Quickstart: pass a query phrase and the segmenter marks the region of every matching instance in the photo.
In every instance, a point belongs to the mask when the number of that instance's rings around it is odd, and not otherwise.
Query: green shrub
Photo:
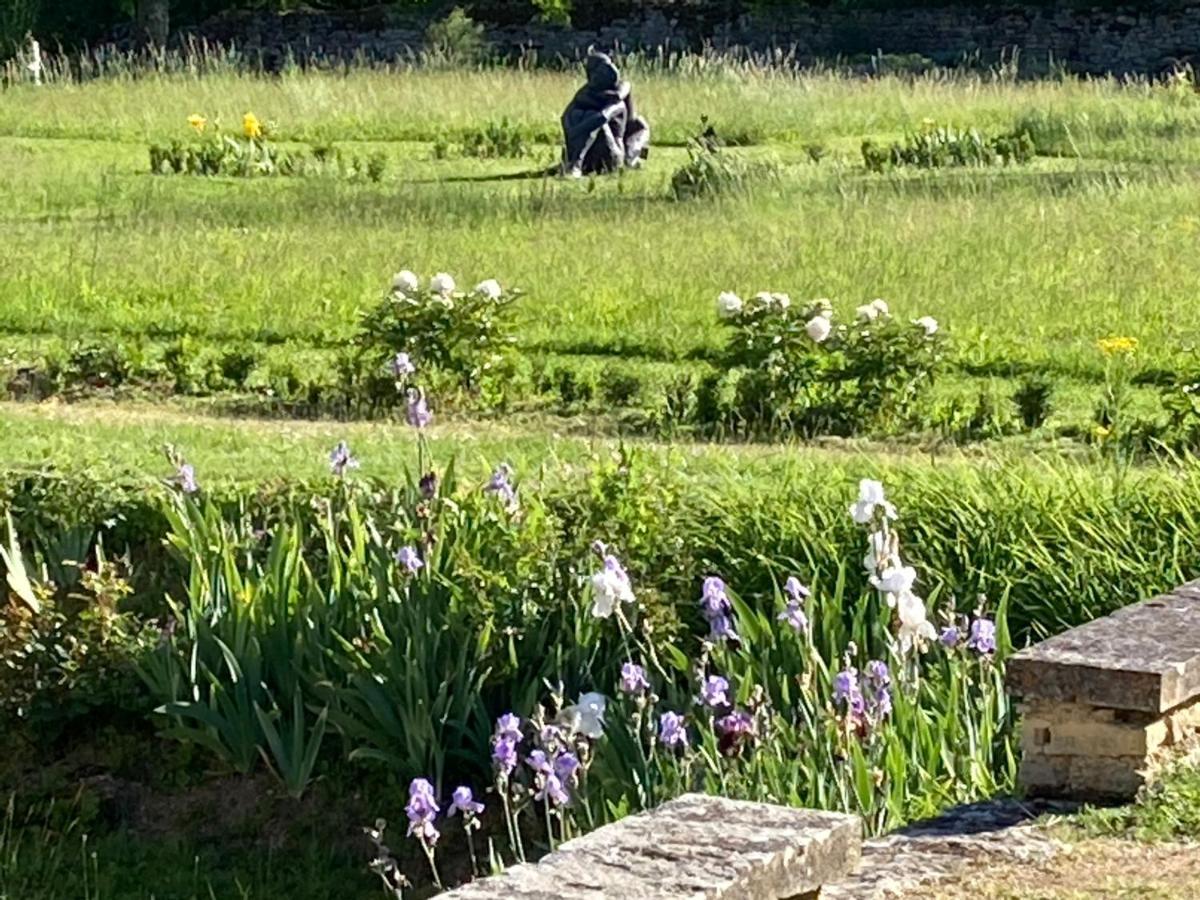
[[[490,122],[483,126],[465,131],[460,142],[464,156],[480,159],[515,158],[526,156],[530,151],[530,139],[527,129],[509,121],[506,117],[498,122]]]
[[[669,183],[669,195],[676,200],[683,200],[732,194],[743,194],[762,184],[778,180],[780,173],[779,165],[774,160],[749,160],[738,154],[725,151],[723,142],[706,118],[702,117],[703,132],[688,143],[689,161],[674,172]]]
[[[747,303],[728,291],[718,298],[718,311],[730,330],[721,361],[724,372],[711,378],[699,411],[704,423],[751,433],[852,434],[881,430],[888,433],[912,421],[915,408],[928,400],[930,387],[942,362],[944,334],[930,317],[905,324],[893,318],[882,300],[858,308],[855,321],[835,325],[832,311],[825,300],[802,307],[793,306],[788,295],[761,293]]]
[[[94,727],[117,716],[137,717],[146,715],[150,707],[136,674],[137,661],[150,649],[158,631],[123,608],[132,588],[118,567],[98,544],[91,552],[93,566],[87,566],[91,533],[77,540],[74,531],[63,535],[68,540],[51,542],[49,559],[21,550],[9,521],[8,549],[3,552],[3,568],[9,575],[27,574],[31,580],[9,578],[9,589],[0,593],[0,722],[7,727],[24,727],[40,740],[53,741],[83,724]],[[52,568],[64,573],[64,583],[58,585],[35,573]],[[80,555],[78,561],[56,558],[69,546]]]
[[[428,376],[431,370],[451,375],[463,389],[477,390],[489,371],[500,365],[515,340],[511,333],[510,305],[521,295],[519,291],[502,288],[494,279],[483,282],[470,291],[459,291],[451,277],[441,272],[421,287],[416,275],[406,272],[397,275],[386,298],[361,316],[351,358],[357,384],[376,384],[376,389],[367,391],[368,397],[376,398],[379,390],[405,383],[406,373],[391,370],[398,354],[406,354],[406,364]]]
[[[939,168],[953,166],[989,166],[1027,163],[1036,156],[1036,147],[1029,133],[1024,131],[988,138],[973,128],[961,130],[951,126],[939,126],[928,120],[920,131],[908,133],[903,142],[884,147],[869,140],[863,142],[861,150],[865,165],[870,171],[881,172],[892,167]]]
[[[484,36],[484,26],[474,20],[460,7],[455,7],[445,18],[435,21],[428,26],[425,37],[425,54],[428,61],[449,66],[478,64],[486,58],[489,49]]]
[[[1053,410],[1053,402],[1054,383],[1045,375],[1038,374],[1028,376],[1021,381],[1013,396],[1023,426],[1030,431],[1039,428],[1047,421]]]

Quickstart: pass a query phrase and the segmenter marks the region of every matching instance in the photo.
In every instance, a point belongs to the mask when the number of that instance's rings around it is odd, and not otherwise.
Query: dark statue
[[[586,63],[587,84],[577,92],[562,116],[565,144],[562,172],[574,176],[615,171],[623,166],[635,168],[647,157],[650,133],[648,123],[635,112],[629,83],[621,80],[619,71],[607,54],[589,51]]]

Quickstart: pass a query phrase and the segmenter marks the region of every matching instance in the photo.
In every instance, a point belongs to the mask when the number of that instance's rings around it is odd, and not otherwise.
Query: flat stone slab
[[[1056,636],[1016,654],[1008,661],[1006,679],[1010,692],[1025,697],[1160,714],[1200,696],[1200,581],[1194,581],[1162,596],[1130,606]]]
[[[860,858],[862,825],[856,816],[738,801],[690,793],[646,813],[628,817],[567,842],[535,864],[523,864],[449,892],[446,898],[526,898],[530,900],[778,900],[803,896],[849,873]]]

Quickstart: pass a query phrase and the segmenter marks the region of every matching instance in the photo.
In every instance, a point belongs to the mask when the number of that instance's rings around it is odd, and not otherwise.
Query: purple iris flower
[[[959,628],[954,625],[949,625],[942,629],[939,639],[943,646],[950,648],[956,647],[961,640],[961,633]]]
[[[669,711],[662,714],[660,719],[659,740],[667,748],[683,747],[687,745],[688,739],[684,719],[682,715]]]
[[[447,815],[460,813],[465,817],[477,816],[483,812],[485,808],[483,804],[474,800],[472,790],[466,786],[460,786],[453,792],[451,805]]]
[[[496,724],[496,733],[497,737],[505,738],[515,741],[520,741],[522,736],[521,731],[522,722],[520,718],[514,714],[510,712],[499,717]]]
[[[996,651],[996,627],[994,621],[979,616],[971,624],[969,637],[966,643],[967,648],[975,651],[980,654],[990,654]]]
[[[547,774],[552,772],[552,765],[548,760],[544,751],[540,749],[534,749],[528,754],[525,761],[527,765],[536,772],[543,774]]]
[[[416,834],[420,840],[431,845],[435,844],[441,835],[432,822],[440,809],[436,801],[433,787],[427,779],[417,778],[410,783],[410,798],[406,808],[406,814],[409,820],[408,835]]]
[[[622,663],[620,681],[620,686],[622,691],[629,694],[639,694],[649,689],[650,686],[643,667],[631,662]]]
[[[714,675],[707,677],[701,685],[700,696],[703,703],[712,708],[724,707],[730,705],[727,693],[730,686],[728,680],[722,676]]]
[[[185,494],[191,494],[196,493],[199,489],[195,476],[194,466],[183,462],[178,468],[176,478],[177,483],[181,491]]]
[[[581,764],[575,754],[567,752],[556,757],[553,763],[554,774],[559,778],[562,783],[569,784],[574,777]]]
[[[410,390],[408,396],[406,420],[410,426],[420,429],[424,428],[430,424],[433,417],[427,406],[426,400],[422,393],[416,390]]]
[[[391,361],[390,366],[392,373],[396,379],[402,379],[414,374],[416,369],[407,352],[397,352]]]
[[[331,472],[338,477],[344,477],[347,471],[359,467],[359,461],[354,457],[345,441],[340,441],[331,452],[329,457]]]
[[[395,555],[395,561],[409,574],[415,574],[425,566],[416,549],[410,546],[406,546],[399,549]]]
[[[546,800],[555,805],[565,805],[569,800],[569,796],[558,776],[552,773],[545,775],[541,788],[534,794],[535,800]]]
[[[494,740],[492,758],[499,776],[506,779],[512,774],[518,763],[517,741],[511,738],[501,735]]]

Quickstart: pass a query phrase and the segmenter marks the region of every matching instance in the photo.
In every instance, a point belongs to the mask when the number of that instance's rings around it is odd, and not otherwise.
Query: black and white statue
[[[565,143],[563,173],[574,176],[615,171],[623,166],[635,168],[647,157],[650,133],[648,123],[635,112],[629,83],[621,80],[619,71],[608,55],[590,50],[586,62],[587,84],[577,92],[562,116]]]

